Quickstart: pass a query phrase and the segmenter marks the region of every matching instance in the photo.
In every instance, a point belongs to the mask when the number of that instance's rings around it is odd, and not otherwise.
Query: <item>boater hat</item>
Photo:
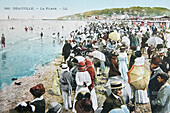
[[[109,88],[112,89],[120,89],[124,87],[124,83],[123,85],[121,81],[113,81],[112,83],[111,81]]]

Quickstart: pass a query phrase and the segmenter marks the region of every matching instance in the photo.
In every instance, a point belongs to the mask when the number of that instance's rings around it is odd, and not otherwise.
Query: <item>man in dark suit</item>
[[[161,61],[160,68],[166,73],[168,73],[169,64],[169,60],[164,54],[164,50],[162,50],[159,52],[159,56],[157,57],[159,57]]]
[[[125,103],[121,95],[122,93],[122,91],[121,91],[123,87],[123,83],[122,85],[121,81],[114,81],[110,83],[110,88],[112,91],[112,93],[110,95],[105,101],[103,105],[103,109],[101,113],[107,113],[111,110],[117,108],[121,108],[121,105],[124,105]]]
[[[151,64],[150,65],[152,73],[151,74],[148,86],[148,96],[150,100],[150,102],[158,97],[157,96],[159,90],[161,86],[161,83],[160,85],[157,79],[158,73],[159,73],[163,72],[161,68],[160,69],[160,65],[161,61],[159,57],[153,57],[151,60]],[[156,112],[155,109],[156,106],[152,105],[152,104],[151,102],[151,107],[152,113],[155,113]]]

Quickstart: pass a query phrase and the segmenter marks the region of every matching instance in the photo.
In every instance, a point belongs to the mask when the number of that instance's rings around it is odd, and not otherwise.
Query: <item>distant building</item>
[[[157,21],[170,21],[170,16],[156,16],[151,18],[154,20]]]

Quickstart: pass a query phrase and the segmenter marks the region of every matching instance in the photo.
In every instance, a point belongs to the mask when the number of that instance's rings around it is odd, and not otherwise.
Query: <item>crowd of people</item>
[[[133,107],[129,106],[129,103],[134,103],[145,104],[150,102],[151,108],[152,113],[166,113],[170,112],[170,95],[169,91],[170,87],[167,81],[168,81],[169,77],[168,73],[170,69],[170,49],[166,45],[167,41],[165,39],[163,30],[158,31],[158,26],[153,25],[151,26],[143,26],[139,24],[129,26],[128,23],[118,22],[90,22],[85,26],[71,32],[69,37],[65,40],[65,43],[62,49],[63,61],[61,65],[61,70],[59,78],[60,86],[62,94],[63,102],[63,109],[67,112],[70,108],[75,113],[100,113],[128,113],[134,110]],[[145,68],[145,60],[149,61],[150,73],[151,71],[150,78],[148,82],[148,88],[146,87],[143,89],[136,89],[131,86],[129,77],[128,72],[129,73],[133,70],[135,66]],[[106,85],[106,99],[104,102],[102,107],[97,105],[98,103],[95,86],[96,86],[95,80],[97,76],[101,76],[106,77],[108,81]],[[34,107],[29,107],[37,113],[46,113],[44,107],[45,101],[42,97],[38,95],[38,99],[34,99],[37,101],[37,105],[29,101],[29,106],[33,105]],[[146,41],[153,37],[160,37],[163,41],[163,43],[155,44],[151,44]],[[42,84],[35,87],[37,92],[42,91],[41,95],[45,93],[45,90]],[[56,109],[61,113],[61,105],[57,103],[51,108]],[[113,32],[121,35],[114,39],[108,35]],[[35,96],[33,88],[29,91]],[[146,32],[141,28],[146,27]],[[139,77],[142,73],[146,72],[139,72]],[[43,108],[41,112],[40,111],[39,107]],[[70,98],[74,96],[74,101]],[[43,101],[39,105],[38,101]],[[73,96],[73,90],[76,93]],[[24,105],[27,106],[28,102]],[[145,56],[148,54],[148,57]],[[17,106],[22,105],[23,103]]]

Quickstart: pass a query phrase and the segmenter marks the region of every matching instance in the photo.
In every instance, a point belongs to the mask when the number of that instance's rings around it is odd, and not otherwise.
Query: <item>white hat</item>
[[[68,68],[67,64],[62,64],[62,69],[64,69]]]
[[[92,47],[98,49],[98,46],[95,45]]]
[[[112,89],[120,89],[124,87],[124,86],[121,81],[113,81],[112,83],[111,81],[109,88]]]
[[[164,53],[164,52],[163,48],[160,52],[159,50],[159,53]]]
[[[70,56],[74,57],[75,56],[74,53],[71,53]]]

